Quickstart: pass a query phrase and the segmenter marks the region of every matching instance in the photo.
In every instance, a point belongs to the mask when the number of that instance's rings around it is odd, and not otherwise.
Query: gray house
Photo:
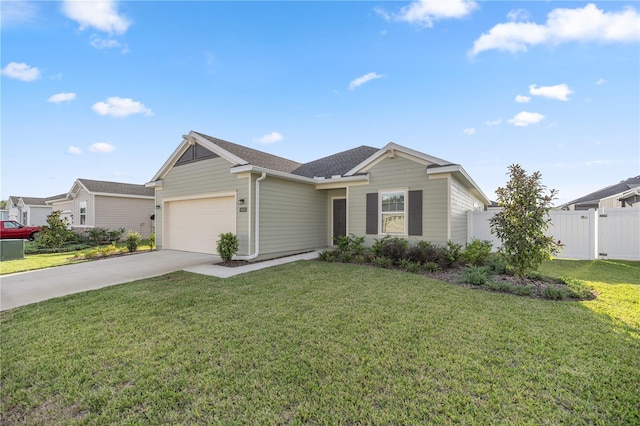
[[[16,196],[10,196],[7,203],[8,211],[8,219],[17,221],[28,226],[41,226],[46,224],[47,216],[51,213],[52,208],[46,204],[47,198]]]
[[[46,202],[52,209],[61,212],[61,217],[66,218],[73,229],[79,230],[97,227],[112,229],[123,228],[141,233],[142,238],[148,238],[149,234],[154,231],[154,221],[151,217],[155,214],[154,190],[144,185],[84,179],[77,179],[68,193],[48,198]]]
[[[156,222],[156,239],[158,248],[210,253],[216,253],[216,242],[220,233],[231,232],[237,235],[240,243],[239,259],[274,257],[291,253],[332,246],[337,236],[349,234],[366,237],[367,245],[387,234],[399,236],[411,241],[426,240],[444,245],[448,240],[466,243],[467,211],[486,208],[490,201],[461,166],[393,143],[380,149],[362,146],[303,164],[192,131],[183,137],[183,141],[146,186],[155,188]]]
[[[640,208],[640,175],[638,175],[606,187],[564,204],[559,208],[565,210],[585,210],[603,208],[630,207]]]

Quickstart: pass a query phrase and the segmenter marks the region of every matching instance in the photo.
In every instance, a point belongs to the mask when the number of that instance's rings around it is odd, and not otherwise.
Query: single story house
[[[39,226],[46,225],[47,216],[52,212],[52,208],[46,204],[46,198],[15,196],[10,196],[7,203],[8,211],[8,219],[17,221],[28,226]]]
[[[640,175],[639,175],[601,189],[579,198],[571,201],[559,207],[563,210],[584,210],[604,208],[608,208],[631,207],[640,208]]]
[[[154,231],[155,198],[153,189],[144,185],[84,179],[77,179],[68,193],[48,198],[46,203],[54,210],[61,212],[61,217],[66,218],[74,230],[80,230],[98,227],[110,229],[124,228],[125,232],[129,230],[139,232],[143,238],[148,238],[149,234]]]
[[[156,241],[158,248],[208,253],[215,253],[219,234],[230,231],[239,238],[238,259],[266,258],[332,246],[336,237],[349,234],[366,237],[366,244],[373,244],[375,240],[388,234],[405,238],[412,242],[423,240],[445,245],[448,240],[464,244],[467,237],[467,210],[484,210],[490,201],[461,166],[391,142],[381,149],[362,146],[303,164],[191,131],[146,186],[155,188],[156,222]]]

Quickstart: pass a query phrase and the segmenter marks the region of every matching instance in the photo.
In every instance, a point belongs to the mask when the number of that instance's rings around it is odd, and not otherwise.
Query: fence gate
[[[603,259],[636,260],[640,259],[640,209],[634,208],[603,208],[598,210],[598,258]]]

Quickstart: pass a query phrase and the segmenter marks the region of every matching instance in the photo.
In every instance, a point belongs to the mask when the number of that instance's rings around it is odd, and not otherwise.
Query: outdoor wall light
[[[239,206],[240,205],[244,205],[245,201],[245,199],[244,198],[240,198],[238,201]]]
[[[160,209],[161,207],[161,205],[156,205],[155,207],[156,209]]]

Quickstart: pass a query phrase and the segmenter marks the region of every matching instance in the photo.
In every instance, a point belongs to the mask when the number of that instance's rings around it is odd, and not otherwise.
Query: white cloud
[[[33,2],[27,1],[2,1],[0,4],[0,11],[1,9],[0,17],[2,28],[7,25],[27,23],[32,21],[36,18],[39,8]]]
[[[76,94],[74,93],[66,93],[62,92],[64,93],[60,93],[53,95],[47,99],[47,102],[56,103],[66,102],[71,101],[76,99]]]
[[[406,6],[402,7],[398,13],[390,13],[381,8],[376,8],[375,11],[387,20],[391,20],[411,23],[426,27],[432,27],[435,20],[463,18],[472,12],[477,6],[475,0],[449,0],[445,1],[437,0],[419,0],[413,2]]]
[[[82,31],[88,28],[91,28],[111,34],[124,34],[132,23],[127,18],[119,14],[116,1],[111,0],[89,1],[69,0],[65,0],[62,6],[63,13],[69,18],[75,21],[80,25],[79,30]]]
[[[109,97],[106,102],[97,102],[92,107],[93,110],[100,115],[106,115],[114,117],[126,117],[133,114],[141,113],[147,116],[153,115],[152,111],[143,104],[129,98]]]
[[[39,79],[41,75],[39,70],[37,67],[33,67],[25,63],[11,62],[1,70],[0,69],[0,74],[10,78],[16,79],[27,82],[33,81]]]
[[[602,165],[608,163],[607,161],[599,160],[592,160],[594,161],[589,161],[585,162],[585,165],[588,166],[597,166]]]
[[[601,78],[597,80],[595,84],[598,85],[600,85],[608,83],[607,79]]]
[[[527,96],[522,95],[518,95],[515,97],[515,101],[518,103],[527,103],[529,102],[531,98]]]
[[[502,119],[496,119],[498,120],[494,120],[486,121],[486,125],[489,126],[493,126],[500,125],[502,123]]]
[[[530,15],[528,11],[524,9],[513,9],[507,14],[507,18],[512,22],[517,21],[526,21],[529,19]]]
[[[93,144],[89,147],[89,151],[97,153],[109,153],[117,149],[116,148],[116,147],[110,144],[103,142],[98,142]]]
[[[357,78],[350,82],[348,89],[353,90],[358,87],[372,80],[382,78],[383,76],[378,74],[374,72],[372,72]]]
[[[507,121],[517,127],[525,127],[531,124],[535,124],[543,120],[545,118],[542,114],[523,111]]]
[[[551,86],[544,86],[538,87],[534,84],[529,86],[529,92],[531,95],[544,97],[564,101],[568,101],[568,95],[572,94],[573,92],[565,83],[557,85]]]
[[[548,14],[546,23],[541,25],[529,22],[511,22],[498,24],[475,40],[469,55],[476,55],[483,51],[495,49],[512,53],[527,51],[528,47],[543,44],[550,44],[554,45],[570,42],[583,42],[594,41],[603,43],[622,42],[638,42],[640,38],[640,16],[634,8],[628,7],[618,12],[605,12],[591,3],[582,8],[570,9],[560,8],[554,9]]]
[[[69,147],[67,150],[68,153],[74,155],[80,155],[82,154],[82,150],[80,148],[73,146],[69,146]]]
[[[258,142],[266,144],[275,143],[280,141],[284,138],[282,134],[278,132],[272,132],[267,134],[266,134],[261,137],[256,139]]]
[[[466,128],[462,130],[465,135],[472,135],[476,133],[476,129],[474,128]]]
[[[123,47],[123,51],[128,51],[127,47],[122,45],[121,42],[115,39],[108,39],[102,38],[95,34],[90,37],[90,45],[95,48],[100,50],[105,49],[110,49],[119,48]]]

